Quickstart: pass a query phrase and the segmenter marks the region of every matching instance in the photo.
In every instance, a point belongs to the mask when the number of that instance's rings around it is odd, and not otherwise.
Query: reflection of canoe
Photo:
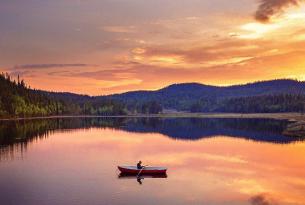
[[[144,178],[167,178],[167,174],[166,173],[164,174],[141,174],[141,176],[139,177]],[[132,174],[120,173],[118,177],[121,179],[133,179],[137,178],[137,175],[136,174]]]
[[[142,171],[138,169],[137,168],[136,166],[118,166],[118,169],[122,172],[120,173],[128,174],[132,174],[137,175],[141,171],[142,176],[143,175],[148,174],[165,174],[167,170],[167,168],[163,167],[145,167]]]

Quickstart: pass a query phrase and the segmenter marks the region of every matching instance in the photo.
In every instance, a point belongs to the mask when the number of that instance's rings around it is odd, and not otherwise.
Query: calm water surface
[[[305,141],[280,135],[287,123],[282,121],[267,120],[209,119],[126,119],[120,118],[112,119],[92,118],[90,119],[64,119],[9,122],[0,122],[0,204],[11,205],[105,205],[153,204],[164,205],[172,204],[247,205],[305,205]],[[117,165],[135,164],[140,159],[146,164],[168,167],[168,178],[144,178],[141,186],[135,178],[118,177]]]

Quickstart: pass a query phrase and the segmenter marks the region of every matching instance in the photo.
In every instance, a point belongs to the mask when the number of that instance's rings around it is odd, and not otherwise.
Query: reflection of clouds
[[[280,146],[261,143],[254,143],[244,140],[222,138],[197,141],[196,143],[178,142],[171,141],[171,143],[167,143],[165,139],[156,135],[154,139],[146,138],[140,146],[145,152],[138,152],[135,146],[136,155],[142,155],[142,159],[153,164],[163,164],[169,166],[169,173],[174,173],[174,177],[178,179],[182,179],[187,176],[198,179],[196,181],[189,179],[190,183],[196,184],[201,183],[212,186],[217,182],[218,190],[229,190],[239,195],[253,195],[257,193],[264,193],[271,192],[278,196],[283,196],[284,204],[292,202],[298,204],[298,201],[305,200],[302,194],[304,190],[302,178],[305,174],[300,172],[304,167],[301,162],[300,156],[302,156],[303,145]],[[282,157],[281,153],[286,153],[286,157]],[[191,188],[196,192],[196,187]],[[269,202],[275,202],[265,199]]]
[[[238,156],[231,156],[233,155],[228,156],[212,153],[201,153],[193,152],[189,151],[189,152],[184,151],[183,153],[178,153],[174,152],[169,154],[160,154],[160,156],[157,152],[150,160],[154,160],[154,158],[161,159],[162,162],[164,158],[164,163],[175,165],[184,164],[190,162],[194,160],[201,163],[201,162],[205,162],[209,161],[211,162],[228,163],[245,164],[248,162]]]
[[[237,190],[241,193],[252,195],[253,193],[262,192],[267,192],[269,188],[265,186],[262,182],[254,178],[255,174],[256,175],[253,171],[252,175],[250,175],[247,177],[242,177],[234,179],[232,183],[232,187],[236,187]]]
[[[278,205],[278,203],[268,195],[266,194],[260,194],[255,196],[254,196],[250,198],[250,203],[253,205]]]
[[[137,184],[135,180],[115,180],[116,165],[125,164],[134,164],[140,159],[146,164],[168,167],[168,180],[147,179],[146,187],[149,191],[149,195],[153,195],[155,200],[172,202],[176,200],[183,201],[179,204],[200,204],[204,201],[209,204],[244,204],[248,201],[253,205],[277,205],[277,200],[281,198],[281,205],[292,204],[301,204],[304,200],[304,158],[304,142],[287,145],[279,145],[267,143],[260,143],[234,138],[222,137],[193,141],[177,141],[156,133],[133,133],[111,128],[93,128],[86,130],[78,129],[67,132],[55,132],[45,140],[37,142],[27,153],[26,160],[37,160],[39,165],[44,164],[38,171],[46,174],[53,169],[54,179],[46,184],[54,183],[56,188],[63,183],[68,184],[87,184],[88,173],[98,178],[94,189],[105,192],[104,198],[120,189],[124,199],[137,198]],[[88,192],[92,193],[92,183],[86,187],[81,186],[84,196],[88,196]],[[34,176],[39,182],[41,177],[45,177],[45,175]],[[142,197],[147,199],[147,195],[140,195]],[[49,159],[41,162],[41,158]]]
[[[197,199],[198,186],[199,188],[210,194],[206,187],[199,185],[201,183],[211,187],[218,187],[217,190],[227,192],[232,191],[236,197],[254,195],[257,193],[271,193],[275,196],[283,196],[283,205],[289,202],[296,203],[305,199],[302,195],[304,189],[302,177],[305,175],[301,172],[303,166],[300,158],[293,155],[302,156],[303,144],[287,146],[282,146],[260,143],[255,143],[244,140],[224,138],[208,139],[194,142],[180,141],[176,141],[170,140],[158,134],[140,134],[143,141],[136,144],[130,143],[120,143],[116,145],[113,144],[112,147],[118,147],[122,150],[133,150],[129,156],[141,156],[142,160],[150,164],[168,166],[170,177],[183,181],[188,178],[188,184],[194,184],[194,186],[188,186],[193,193],[192,198]],[[267,196],[260,201],[259,196],[253,199],[254,205],[258,205],[259,202],[276,204],[274,200]],[[125,138],[134,138],[137,133],[126,133]],[[282,152],[286,153],[286,158],[280,157]],[[177,194],[180,190],[175,190]],[[288,192],[286,190],[295,190]],[[187,193],[184,194],[189,197]]]

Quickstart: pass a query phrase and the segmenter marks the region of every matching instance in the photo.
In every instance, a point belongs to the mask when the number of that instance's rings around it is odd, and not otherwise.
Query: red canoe
[[[122,172],[120,173],[129,174],[133,174],[137,175],[141,171],[140,175],[141,174],[166,174],[167,168],[163,167],[145,167],[142,171],[135,166],[118,166],[118,169]]]

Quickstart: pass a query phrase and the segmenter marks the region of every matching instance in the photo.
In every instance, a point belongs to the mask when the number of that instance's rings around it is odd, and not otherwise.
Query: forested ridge
[[[88,96],[84,96],[73,94],[74,97],[69,97],[61,98],[61,94],[31,89],[27,86],[23,80],[12,80],[10,76],[6,74],[0,74],[0,117],[22,117],[39,116],[62,115],[122,115],[126,114],[123,104],[110,99],[102,99],[97,102],[92,98]]]
[[[165,109],[190,112],[210,112],[255,113],[290,112],[305,112],[305,83],[293,80],[276,80],[259,82],[242,85],[223,87],[211,86],[195,83],[175,84],[156,91],[138,91],[106,96],[99,96],[93,97],[86,95],[81,95],[70,93],[51,92],[32,89],[22,80],[18,77],[15,81],[7,74],[0,74],[0,118],[14,117],[50,116],[55,115],[102,115],[106,116],[113,115],[144,114],[155,114],[160,113]]]
[[[149,101],[154,101],[161,102],[163,109],[172,109],[180,111],[195,112],[224,112],[247,113],[295,112],[304,112],[305,106],[305,82],[287,79],[281,79],[279,80],[275,80],[258,82],[241,85],[237,85],[224,87],[212,86],[195,83],[174,84],[159,90],[153,91],[136,91],[113,95],[108,97],[121,101],[128,105]]]

